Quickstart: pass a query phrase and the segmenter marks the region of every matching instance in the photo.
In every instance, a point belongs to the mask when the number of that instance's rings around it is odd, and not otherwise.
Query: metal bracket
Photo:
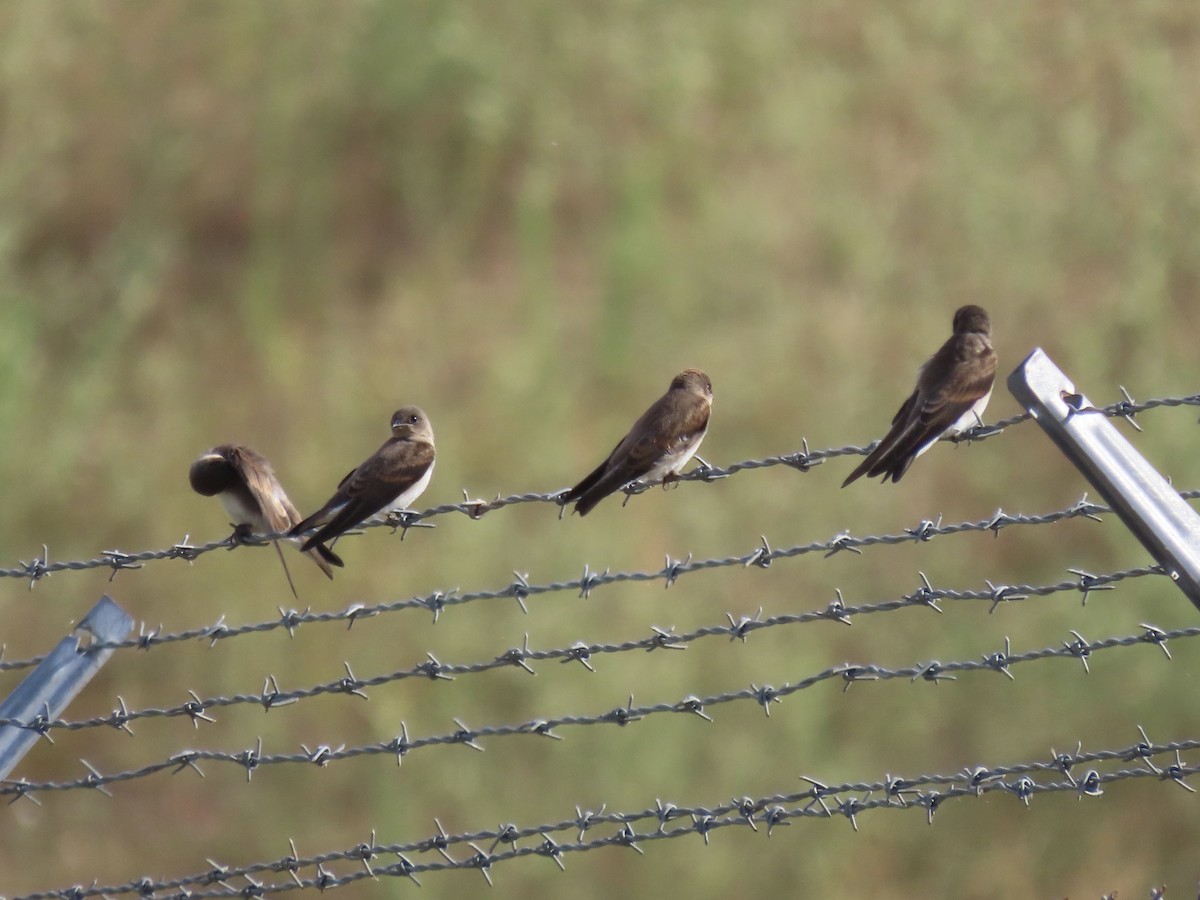
[[[1040,348],[1036,348],[1007,378],[1008,389],[1115,512],[1194,605],[1200,608],[1200,516],[1099,410],[1094,407]]]
[[[135,621],[106,594],[76,627],[73,633],[63,638],[55,648],[17,687],[0,705],[0,718],[30,724],[55,720],[113,653],[112,648],[94,650],[78,631],[87,631],[96,643],[108,644],[122,640],[131,632]],[[15,725],[0,725],[0,778],[5,778],[42,733],[38,728]]]

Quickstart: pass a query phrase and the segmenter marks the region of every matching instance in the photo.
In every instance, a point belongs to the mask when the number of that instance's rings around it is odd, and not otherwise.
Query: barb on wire
[[[478,869],[490,885],[496,867],[523,858],[546,859],[564,870],[568,855],[604,848],[644,852],[642,848],[656,841],[692,837],[709,846],[712,834],[729,827],[747,828],[770,839],[776,829],[801,821],[847,821],[857,829],[857,817],[883,810],[920,815],[932,826],[936,812],[948,801],[978,799],[990,794],[1007,795],[1029,807],[1036,796],[1066,794],[1080,798],[1102,798],[1106,786],[1143,779],[1171,782],[1191,792],[1187,779],[1200,771],[1200,765],[1185,763],[1181,754],[1200,748],[1200,741],[1190,739],[1155,745],[1142,733],[1142,740],[1128,747],[1061,755],[1051,752],[1050,758],[996,766],[968,765],[951,774],[930,773],[904,777],[887,774],[873,780],[827,784],[804,774],[806,788],[756,797],[737,797],[703,805],[669,803],[658,797],[652,807],[632,811],[586,810],[576,807],[574,816],[526,827],[513,823],[467,832],[447,832],[435,818],[436,831],[423,838],[397,843],[380,843],[376,832],[354,846],[302,857],[293,839],[288,841],[289,854],[278,859],[231,866],[211,860],[205,871],[160,881],[142,877],[111,885],[73,886],[23,895],[11,900],[48,900],[65,897],[157,896],[173,890],[180,896],[262,896],[312,888],[322,891],[380,877],[403,877],[421,885],[420,877],[445,871]],[[1091,767],[1077,780],[1066,770]],[[264,875],[286,875],[274,881],[259,881]]]
[[[1089,642],[1077,635],[1075,641],[1013,655],[1007,644],[1003,655],[993,653],[969,660],[923,662],[895,669],[872,664],[844,663],[781,686],[755,685],[705,697],[687,696],[677,702],[635,706],[631,699],[626,705],[595,715],[563,715],[548,719],[541,718],[512,725],[470,727],[457,720],[455,731],[410,739],[405,728],[401,735],[385,742],[334,750],[322,747],[320,752],[264,754],[261,745],[237,752],[187,749],[163,760],[122,772],[106,774],[91,770],[86,777],[64,782],[19,782],[0,785],[0,796],[10,795],[14,800],[43,792],[101,788],[146,777],[167,770],[196,769],[204,762],[228,763],[245,769],[248,778],[261,766],[303,764],[326,768],[330,763],[363,756],[396,756],[397,762],[417,749],[445,746],[465,746],[482,751],[481,739],[534,736],[562,739],[558,728],[615,724],[623,727],[655,715],[685,713],[710,719],[712,708],[729,703],[751,701],[762,706],[768,717],[770,705],[819,684],[842,681],[844,691],[857,682],[898,680],[934,682],[962,673],[999,672],[1011,677],[1013,667],[1043,659],[1091,657],[1110,649],[1148,644],[1160,647],[1167,641],[1200,636],[1200,626],[1169,631],[1150,627],[1138,633]],[[359,689],[361,682],[353,681],[352,689]]]
[[[141,569],[146,562],[178,558],[191,562],[203,555],[221,549],[235,549],[241,546],[264,546],[269,540],[283,536],[280,532],[243,538],[231,535],[223,539],[198,545],[190,544],[190,535],[169,548],[130,553],[115,549],[103,551],[100,556],[90,559],[50,562],[48,548],[44,546],[42,556],[9,568],[0,568],[0,577],[29,579],[31,589],[37,581],[56,572],[110,568],[114,576],[118,571]],[[551,503],[560,505],[565,488],[552,491],[497,495],[491,500],[471,499],[465,490],[463,502],[437,506],[418,512],[410,511],[364,524],[361,528],[385,526],[405,530],[425,524],[427,519],[458,512],[476,520],[490,511],[527,503]],[[736,462],[725,467],[703,465],[678,477],[677,481],[711,483],[741,472],[783,465],[805,473],[829,459],[850,455],[865,455],[871,448],[852,445],[810,451],[806,439],[801,450],[779,455]],[[1140,403],[1133,402],[1126,393],[1122,400],[1097,410],[1107,416],[1124,418],[1129,422],[1138,413],[1161,407],[1200,406],[1200,394],[1153,399]],[[1028,419],[1028,414],[1020,414],[990,425],[978,425],[951,439],[955,443],[987,440]],[[650,485],[638,484],[630,488],[629,493],[639,493]]]
[[[346,675],[313,686],[287,691],[281,690],[274,676],[268,676],[260,692],[203,698],[192,693],[190,700],[173,707],[130,710],[118,695],[118,704],[109,715],[74,721],[38,719],[34,724],[0,717],[0,727],[10,725],[43,733],[58,729],[72,731],[103,727],[119,728],[132,734],[131,724],[147,719],[185,717],[194,724],[213,720],[208,712],[243,705],[260,706],[265,712],[319,696],[337,695],[367,698],[365,690],[405,680],[451,681],[459,677],[519,667],[534,675],[533,662],[579,662],[594,672],[594,657],[664,649],[684,649],[696,642],[710,638],[746,639],[751,633],[776,627],[834,621],[850,625],[853,618],[917,607],[941,612],[938,601],[984,601],[994,609],[999,602],[1013,602],[1065,592],[1113,591],[1122,580],[1162,574],[1160,567],[1144,566],[1040,585],[996,586],[987,581],[988,589],[959,589],[934,587],[922,573],[922,583],[915,591],[887,600],[848,606],[841,597],[833,604],[803,613],[783,613],[764,618],[760,613],[737,620],[727,612],[728,624],[708,625],[684,633],[651,625],[651,635],[621,642],[574,642],[565,648],[530,649],[527,634],[523,648],[509,648],[488,659],[471,663],[444,663],[428,652],[426,660],[411,667],[363,679],[356,678],[344,662]],[[1170,659],[1166,632],[1152,625],[1144,625],[1150,638]]]
[[[435,623],[449,607],[500,599],[517,599],[522,609],[527,611],[526,601],[533,596],[571,591],[586,599],[597,587],[617,583],[663,581],[668,588],[684,574],[723,568],[768,568],[773,561],[819,553],[827,557],[843,549],[861,553],[863,548],[902,544],[915,540],[923,543],[938,537],[987,531],[997,533],[1005,527],[1045,525],[1081,517],[1099,522],[1101,514],[1109,512],[1108,507],[1088,501],[1086,492],[1074,505],[1042,515],[1007,514],[999,511],[984,519],[951,524],[923,521],[918,527],[919,535],[914,538],[914,528],[891,534],[852,536],[844,531],[827,540],[771,549],[765,542],[745,554],[701,559],[666,560],[662,570],[625,572],[595,572],[585,564],[581,578],[537,584],[530,583],[526,573],[500,589],[461,592],[456,589],[372,605],[356,603],[336,613],[279,609],[279,618],[238,626],[226,625],[223,616],[214,624],[168,634],[143,628],[137,636],[123,641],[97,644],[101,649],[148,649],[155,646],[200,639],[214,645],[221,640],[284,629],[291,634],[302,625],[337,622],[352,627],[356,621],[403,610],[424,610],[433,614]],[[0,672],[27,668],[41,661],[37,658],[0,661]],[[1181,492],[1183,498],[1200,497],[1200,489]],[[1002,593],[992,598],[998,602],[1015,598]]]

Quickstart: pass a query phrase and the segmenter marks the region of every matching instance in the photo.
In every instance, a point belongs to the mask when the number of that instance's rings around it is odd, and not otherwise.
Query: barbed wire
[[[432,613],[435,624],[449,607],[484,601],[513,598],[525,613],[529,597],[571,591],[586,600],[597,587],[618,583],[662,581],[667,589],[685,574],[724,568],[768,568],[774,561],[818,553],[828,557],[842,551],[861,554],[866,547],[930,541],[935,537],[989,531],[997,535],[1002,528],[1017,526],[1039,526],[1079,517],[1100,522],[1100,516],[1112,510],[1106,505],[1090,502],[1086,492],[1071,506],[1040,515],[1008,514],[1001,507],[987,518],[944,525],[940,516],[935,520],[926,519],[898,533],[854,536],[845,530],[826,540],[819,540],[784,548],[772,548],[765,536],[760,535],[760,545],[748,553],[695,560],[690,554],[682,559],[666,558],[662,570],[594,572],[586,563],[579,578],[538,584],[529,582],[527,573],[514,572],[514,581],[498,589],[463,592],[458,589],[436,590],[426,595],[370,605],[358,601],[340,611],[318,612],[278,608],[280,618],[237,626],[226,625],[224,614],[213,624],[171,633],[146,628],[143,622],[137,636],[121,641],[91,643],[92,650],[147,650],[155,646],[200,639],[214,645],[221,640],[285,629],[291,635],[303,624],[345,623],[349,629],[358,621],[400,611],[422,609]],[[0,672],[28,668],[38,664],[45,656],[10,661],[2,659],[4,648],[0,647]],[[1179,492],[1184,499],[1200,498],[1200,489]],[[1081,570],[1072,570],[1084,585],[1093,577]],[[988,585],[993,592],[1002,590],[993,585]]]
[[[1153,745],[1143,731],[1142,740],[1128,748],[1052,755],[1051,761],[992,768],[971,767],[949,775],[932,774],[829,786],[804,775],[808,789],[703,806],[678,807],[661,801],[641,812],[586,811],[577,807],[575,818],[522,828],[510,824],[475,832],[439,833],[417,842],[384,845],[371,838],[350,848],[303,858],[295,851],[276,860],[232,867],[210,861],[211,870],[170,880],[137,878],[117,887],[79,885],[13,899],[115,895],[198,897],[258,896],[310,888],[324,890],[384,876],[418,879],[427,873],[476,868],[490,882],[494,867],[525,856],[549,858],[561,867],[568,854],[613,846],[641,851],[648,842],[697,834],[707,843],[716,829],[738,825],[768,832],[799,819],[847,819],[857,831],[857,816],[880,809],[923,810],[927,822],[946,800],[1007,791],[1028,805],[1038,793],[1063,792],[1098,798],[1107,784],[1148,776],[1194,790],[1186,782],[1200,767],[1185,764],[1179,753],[1200,749],[1200,740]],[[105,774],[81,759],[86,775],[73,780],[0,782],[0,796],[37,802],[48,792],[100,790],[162,772],[201,771],[205,762],[231,763],[251,777],[260,766],[300,763],[323,768],[346,759],[387,755],[399,764],[412,751],[456,745],[482,751],[490,740],[525,735],[561,740],[572,726],[627,725],[666,713],[686,713],[709,721],[722,704],[754,702],[770,717],[772,704],[817,684],[899,680],[935,683],[986,670],[1013,678],[1013,667],[1042,659],[1076,659],[1086,671],[1097,652],[1146,644],[1157,646],[1170,661],[1169,642],[1200,635],[1200,627],[1169,631],[1144,623],[1136,633],[1090,641],[1074,630],[1056,646],[1014,654],[1006,637],[1004,647],[975,658],[898,667],[846,662],[776,687],[756,684],[706,696],[687,695],[677,702],[635,705],[632,694],[625,705],[593,715],[565,715],[474,728],[453,717],[454,730],[411,737],[403,720],[396,738],[349,747],[320,745],[294,753],[264,753],[262,737],[241,751],[186,749],[140,767]],[[1113,589],[1122,580],[1163,573],[1153,564],[1098,574],[1069,568],[1072,578],[1042,585],[986,583],[986,591],[935,587],[923,573],[917,589],[876,603],[847,604],[838,590],[829,605],[806,612],[743,616],[681,632],[650,625],[651,635],[618,642],[578,642],[539,650],[524,645],[476,662],[444,663],[433,656],[411,667],[359,680],[346,662],[344,677],[285,692],[270,675],[261,692],[205,697],[189,690],[190,701],[167,708],[128,709],[122,697],[112,714],[76,721],[42,718],[30,723],[1,719],[51,738],[55,732],[112,727],[133,733],[132,724],[158,717],[211,723],[213,710],[256,705],[267,711],[328,695],[366,698],[369,689],[413,678],[441,681],[517,667],[533,674],[537,662],[578,663],[591,671],[602,656],[687,648],[714,636],[744,642],[755,631],[827,620],[851,625],[855,617],[915,607],[941,612],[940,601],[981,601],[996,605],[1064,592],[1079,592],[1085,605],[1091,591]],[[221,616],[215,624],[171,634],[145,628],[129,641],[91,645],[97,649],[142,649],[196,639],[218,640],[324,622],[354,623],[405,609],[425,609],[437,621],[450,606],[496,599],[514,599],[525,613],[530,596],[574,592],[586,599],[596,587],[622,582],[660,582],[668,589],[684,574],[734,567],[767,569],[774,561],[812,554],[861,553],[870,546],[928,542],[931,538],[1082,518],[1099,520],[1109,507],[1089,502],[1086,494],[1073,505],[1041,516],[1011,515],[1000,509],[986,519],[947,525],[938,517],[894,534],[855,536],[844,530],[830,539],[774,549],[765,538],[750,553],[699,560],[666,558],[662,570],[594,572],[585,564],[581,578],[532,584],[526,572],[499,589],[463,593],[456,589],[374,605],[358,603],[331,614],[279,608],[279,619],[229,627]],[[45,547],[40,559],[0,573],[36,582],[54,571],[111,567],[112,572],[141,567],[148,559],[193,558],[213,550],[266,542],[270,534],[241,542],[230,538],[199,547],[184,543],[145,555],[108,551],[95,561],[51,562]],[[681,480],[711,482],[747,470],[786,464],[803,473],[833,457],[867,453],[873,445],[811,451],[805,441],[802,451],[715,468],[704,464]],[[457,511],[476,519],[491,510],[522,503],[559,501],[562,491],[473,500],[465,490],[463,501],[370,524],[404,529],[425,525],[424,519]],[[1126,392],[1124,401],[1095,412],[1126,417],[1160,406],[1200,406],[1200,394],[1135,403]],[[959,440],[985,440],[1029,418],[1024,414],[971,430]],[[28,668],[42,659],[3,661],[0,648],[0,671]],[[1104,763],[1133,761],[1138,766],[1101,772]],[[651,487],[635,484],[625,493],[633,495]],[[265,873],[282,876],[278,881],[259,880]],[[1184,491],[1181,496],[1194,500],[1200,491]],[[1173,752],[1174,761],[1152,761]]]
[[[1096,653],[1116,648],[1148,644],[1158,647],[1169,662],[1168,641],[1200,636],[1200,626],[1167,631],[1146,623],[1139,633],[1088,642],[1077,630],[1071,630],[1072,641],[1013,655],[1007,638],[1004,649],[985,654],[981,658],[946,662],[933,660],[895,669],[873,664],[844,663],[781,686],[755,685],[703,697],[688,695],[677,702],[635,706],[631,695],[627,705],[594,715],[565,715],[529,720],[516,724],[473,728],[455,718],[456,731],[411,739],[402,720],[400,735],[389,740],[350,748],[320,745],[313,749],[302,746],[303,753],[263,754],[261,737],[255,747],[236,752],[188,749],[135,769],[105,775],[81,759],[90,774],[72,781],[52,782],[8,781],[0,786],[0,796],[11,796],[15,800],[41,792],[92,789],[106,792],[106,786],[140,779],[167,770],[177,773],[188,767],[204,777],[199,762],[229,763],[244,768],[248,781],[261,766],[303,763],[325,769],[330,763],[364,756],[395,755],[398,767],[407,754],[427,747],[464,746],[483,752],[479,739],[536,736],[562,741],[554,729],[595,725],[625,726],[663,713],[685,713],[712,722],[711,708],[735,702],[754,701],[769,718],[772,705],[795,693],[829,681],[842,681],[845,690],[855,683],[903,679],[933,683],[956,679],[959,673],[988,671],[1012,677],[1012,667],[1044,659],[1075,658],[1090,672],[1089,661]],[[212,720],[201,710],[193,713],[185,707],[181,715],[189,715],[197,728],[200,721]],[[362,690],[353,683],[345,690],[366,697]],[[588,666],[588,655],[580,650],[577,660]]]
[[[352,847],[302,858],[289,838],[290,854],[275,860],[231,867],[208,859],[211,870],[163,881],[142,877],[117,885],[80,885],[23,895],[11,900],[80,900],[95,896],[258,897],[311,888],[322,891],[384,876],[407,878],[420,885],[419,875],[465,869],[479,870],[490,886],[495,867],[524,857],[551,859],[563,871],[567,855],[614,846],[643,854],[642,844],[694,835],[709,846],[712,833],[727,827],[748,828],[771,837],[775,829],[799,820],[846,820],[857,832],[859,816],[881,810],[924,812],[925,821],[932,826],[935,813],[949,800],[979,799],[993,793],[1010,794],[1027,806],[1040,794],[1071,793],[1080,798],[1102,798],[1106,786],[1133,779],[1151,778],[1173,783],[1193,794],[1196,790],[1185,780],[1200,771],[1199,765],[1185,763],[1181,753],[1200,749],[1200,740],[1186,739],[1156,746],[1139,726],[1141,739],[1128,747],[1083,752],[1081,742],[1073,754],[1050,750],[1050,759],[995,766],[969,766],[950,774],[924,774],[906,778],[889,774],[877,780],[829,784],[803,774],[808,789],[703,805],[680,805],[657,798],[653,807],[627,812],[575,808],[575,816],[524,828],[512,823],[470,832],[448,833],[436,819],[437,832],[419,840],[393,844],[379,844],[376,833]],[[1098,764],[1138,762],[1138,766],[1101,772]],[[286,873],[287,879],[268,883],[253,876]],[[325,867],[346,862],[355,868],[339,874]],[[1037,775],[1062,775],[1062,780],[1037,780]],[[454,857],[453,849],[467,849],[470,855]],[[397,861],[384,864],[381,858],[393,856]],[[421,853],[434,858],[413,861]],[[1078,777],[1071,773],[1091,765]],[[242,886],[229,883],[235,879],[247,882]],[[1171,761],[1154,761],[1169,754]]]
[[[881,602],[847,605],[839,589],[834,600],[821,609],[763,617],[761,608],[753,618],[726,613],[727,623],[703,626],[687,632],[651,625],[652,635],[622,642],[572,642],[569,646],[539,650],[528,647],[528,634],[523,647],[509,648],[491,658],[473,663],[443,663],[429,652],[425,661],[409,668],[362,679],[356,678],[347,660],[343,664],[346,674],[332,681],[289,691],[281,690],[274,676],[268,676],[260,692],[202,698],[192,691],[190,700],[170,708],[128,709],[122,697],[111,714],[78,721],[52,720],[42,714],[30,721],[0,717],[0,726],[15,726],[46,736],[54,730],[76,731],[106,726],[132,733],[131,724],[147,718],[187,717],[195,724],[214,721],[209,714],[213,710],[245,705],[260,706],[265,712],[316,697],[333,695],[366,698],[365,689],[415,678],[432,681],[450,681],[464,675],[473,675],[517,667],[533,675],[532,662],[577,662],[593,671],[593,657],[668,649],[681,650],[698,641],[719,636],[743,641],[756,631],[777,627],[831,621],[852,625],[852,618],[916,607],[940,613],[939,601],[983,601],[991,604],[991,613],[1000,603],[1013,603],[1063,592],[1080,592],[1086,601],[1091,592],[1110,590],[1125,579],[1164,574],[1160,566],[1133,567],[1100,575],[1074,570],[1075,578],[1048,584],[991,584],[987,590],[937,588],[920,572],[921,583],[914,591]]]
[[[117,572],[141,569],[147,562],[174,559],[193,561],[205,554],[221,549],[231,550],[241,546],[261,546],[284,535],[275,533],[245,537],[235,533],[223,539],[199,545],[190,544],[190,535],[171,547],[130,553],[116,549],[102,551],[101,555],[92,559],[50,561],[47,545],[43,544],[43,555],[28,561],[21,560],[18,567],[0,568],[0,577],[29,579],[31,589],[41,579],[57,572],[111,568],[113,578]],[[389,527],[406,531],[410,528],[428,526],[427,519],[458,512],[476,520],[492,510],[530,503],[559,503],[567,487],[547,492],[528,492],[496,497],[489,501],[471,498],[465,488],[463,503],[444,504],[418,512],[405,512],[365,524],[359,528]],[[866,455],[878,442],[865,446],[849,445],[812,451],[805,439],[799,451],[733,463],[723,468],[703,464],[678,478],[680,482],[714,482],[741,472],[784,465],[806,473],[826,460],[847,455]],[[1133,418],[1139,413],[1163,407],[1200,406],[1200,394],[1159,398],[1136,403],[1122,385],[1123,401],[1085,411],[1107,416],[1124,418],[1140,430]],[[987,425],[978,425],[951,439],[955,443],[982,441],[995,436],[1029,419],[1027,412]],[[658,482],[633,484],[623,490],[628,496],[642,493]]]

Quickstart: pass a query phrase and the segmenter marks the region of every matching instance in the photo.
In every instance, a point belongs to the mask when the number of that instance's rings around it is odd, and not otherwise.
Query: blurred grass
[[[4,558],[75,558],[222,535],[222,513],[187,490],[184,470],[199,449],[240,440],[268,455],[305,511],[383,439],[391,410],[413,401],[429,410],[439,439],[439,469],[426,501],[566,485],[586,472],[680,367],[698,364],[712,375],[718,396],[705,456],[717,462],[876,438],[962,301],[990,309],[1004,373],[1042,344],[1095,400],[1195,392],[1200,264],[1200,14],[1186,5],[1140,0],[1114,8],[1025,0],[984,9],[950,3],[815,2],[793,10],[766,3],[467,4],[340,2],[162,4],[0,3],[0,480],[6,487],[0,538]],[[1128,744],[1139,722],[1158,740],[1192,735],[1178,699],[1197,662],[1184,647],[1168,667],[1148,648],[1098,660],[1091,675],[1053,664],[1012,684],[973,679],[928,690],[894,683],[789,698],[763,727],[757,710],[722,710],[715,728],[669,720],[456,758],[415,755],[398,774],[376,759],[318,771],[261,770],[250,786],[228,771],[120,786],[114,799],[69,796],[10,807],[0,857],[6,894],[65,884],[279,857],[290,834],[304,853],[426,834],[435,815],[452,831],[561,818],[575,803],[634,808],[780,790],[802,772],[833,781],[1029,759],[1066,747]],[[941,511],[949,522],[1006,511],[1044,512],[1075,501],[1083,483],[1031,426],[978,446],[932,451],[898,487],[837,489],[846,466],[832,463],[804,476],[777,470],[602,506],[585,521],[522,508],[393,540],[378,531],[344,545],[348,567],[332,585],[294,562],[305,603],[324,610],[444,588],[505,585],[515,568],[547,581],[592,567],[657,568],[665,555],[746,553],[765,532],[775,545],[902,528]],[[1097,570],[1141,563],[1145,554],[1114,524],[1074,523],[777,566],[567,598],[449,612],[438,626],[409,615],[339,635],[303,628],[293,641],[174,649],[114,660],[71,714],[104,713],[119,692],[131,706],[178,704],[189,687],[207,695],[252,691],[271,672],[288,688],[332,678],[349,658],[360,676],[407,666],[425,656],[473,662],[529,637],[536,647],[644,635],[648,622],[689,627],[735,615],[823,606],[838,586],[856,600],[883,599],[916,585],[920,568],[937,584],[1057,580],[1067,564]],[[674,841],[635,861],[606,852],[573,858],[567,874],[525,863],[497,875],[498,894],[729,893],[1082,896],[1191,883],[1194,822],[1182,791],[1138,785],[1109,791],[1097,809],[1063,800],[947,806],[931,830],[904,816],[863,818],[864,835],[816,824],[785,829],[764,852],[761,836],[720,833],[709,849]],[[269,717],[231,710],[199,734],[180,722],[146,723],[135,738],[71,735],[30,755],[18,775],[63,778],[80,756],[109,771],[190,746],[356,744],[447,729],[454,714],[478,725],[646,702],[802,676],[848,659],[906,666],[916,660],[1053,644],[1074,626],[1090,637],[1191,621],[1190,609],[1161,583],[1137,582],[1078,606],[1068,596],[995,611],[953,606],[940,618],[913,610],[854,626],[756,635],[752,642],[525,676],[523,672],[374,692],[368,705],[329,700]],[[269,550],[210,555],[192,567],[159,565],[107,585],[102,572],[0,585],[9,654],[39,653],[105,589],[152,627],[261,620],[291,602]],[[1193,416],[1165,411],[1147,415],[1139,446],[1180,484],[1195,485]],[[479,889],[472,873],[427,880],[434,894]],[[988,418],[1016,410],[1001,388]]]

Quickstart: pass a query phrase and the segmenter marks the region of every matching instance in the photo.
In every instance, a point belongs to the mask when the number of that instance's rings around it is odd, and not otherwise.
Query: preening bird
[[[276,533],[286,531],[300,521],[299,514],[282,487],[267,459],[244,445],[228,444],[215,447],[205,452],[192,463],[189,473],[190,486],[199,494],[218,498],[239,535]],[[333,577],[331,565],[343,566],[341,559],[320,542],[302,548],[329,578]],[[277,541],[275,545],[294,596],[296,591]]]

